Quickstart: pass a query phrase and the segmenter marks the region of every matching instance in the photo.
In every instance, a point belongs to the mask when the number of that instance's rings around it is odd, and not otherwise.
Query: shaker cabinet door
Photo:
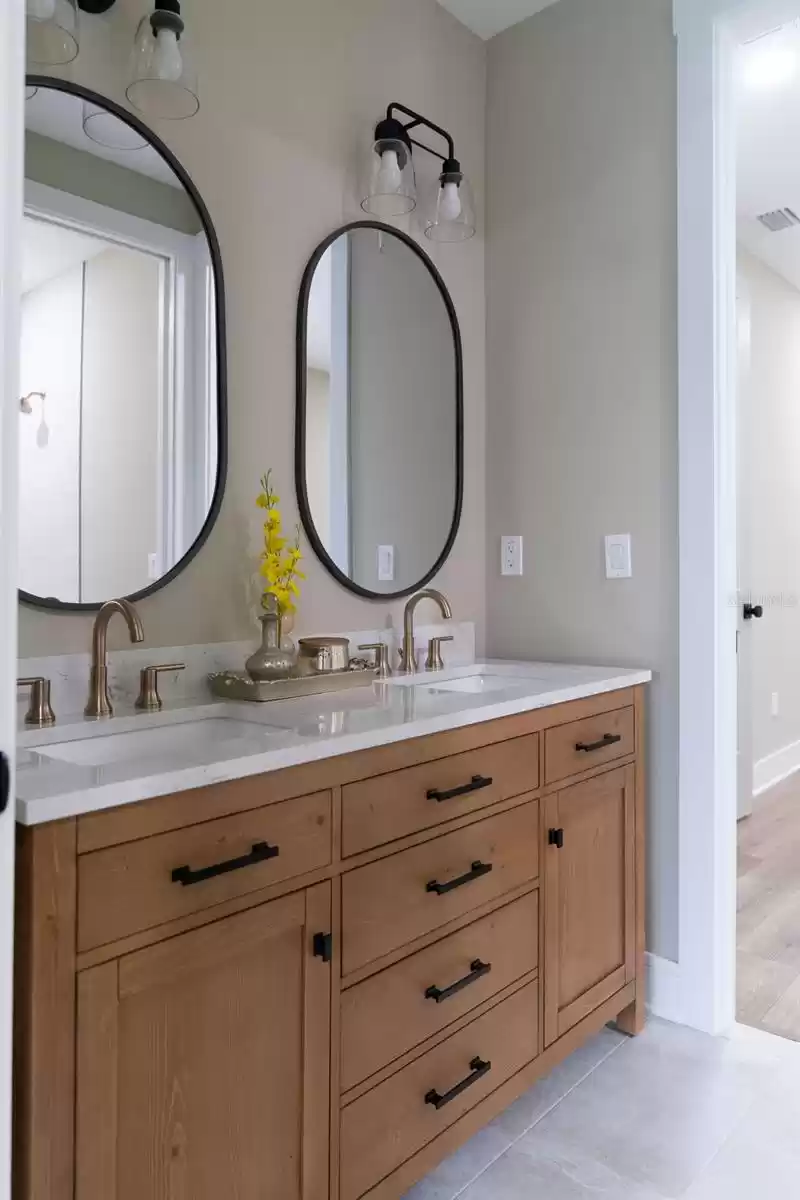
[[[550,1045],[635,978],[635,774],[633,765],[607,773],[558,792],[546,799],[544,830],[545,848],[545,1045]]]
[[[81,973],[78,978],[76,1200],[217,1200],[224,1195],[243,1200],[328,1200],[330,965],[314,955],[314,934],[330,932],[331,890],[328,882],[299,893],[279,899]]]

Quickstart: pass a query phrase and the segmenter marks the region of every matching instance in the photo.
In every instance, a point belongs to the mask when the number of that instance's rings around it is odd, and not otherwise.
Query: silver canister
[[[349,639],[341,637],[313,637],[300,639],[298,643],[298,652],[297,669],[302,674],[327,674],[348,670],[350,661],[349,648]]]

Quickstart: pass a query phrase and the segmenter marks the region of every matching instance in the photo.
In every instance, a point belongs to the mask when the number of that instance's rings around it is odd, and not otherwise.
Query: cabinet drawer
[[[545,733],[545,780],[548,784],[614,760],[631,755],[635,752],[634,708],[627,707],[549,729]]]
[[[330,864],[331,858],[331,793],[323,792],[81,856],[78,862],[78,950],[83,951]]]
[[[539,801],[534,801],[350,872],[342,880],[343,968],[344,975],[405,945],[538,876]]]
[[[346,857],[487,807],[501,800],[536,790],[539,785],[539,736],[532,734],[363,781],[344,787],[342,797],[342,854]]]
[[[419,1059],[343,1109],[341,1116],[341,1200],[356,1200],[530,1062],[538,1055],[538,984],[534,981]],[[488,1072],[481,1069],[491,1063]]]
[[[538,892],[533,892],[342,993],[341,1026],[342,1050],[341,1085],[344,1092],[495,995],[538,966],[539,912]]]

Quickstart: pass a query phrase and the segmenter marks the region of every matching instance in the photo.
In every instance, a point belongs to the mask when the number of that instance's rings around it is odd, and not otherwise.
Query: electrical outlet
[[[161,573],[159,567],[159,557],[157,553],[150,553],[148,556],[148,578],[152,581],[157,581],[160,577]]]
[[[523,576],[523,537],[518,535],[506,535],[501,538],[501,572],[503,576]]]
[[[380,582],[390,582],[394,581],[395,575],[394,561],[395,549],[393,545],[378,545],[378,578]]]
[[[773,692],[771,696],[771,714],[774,718],[780,716],[779,692]]]

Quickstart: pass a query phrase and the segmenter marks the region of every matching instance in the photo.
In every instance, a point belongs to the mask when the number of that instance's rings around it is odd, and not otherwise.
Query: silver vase
[[[282,618],[275,604],[259,618],[262,628],[262,639],[261,646],[247,661],[245,665],[247,672],[253,680],[264,681],[285,679],[292,673],[295,663],[295,655],[293,650],[283,644],[282,629]]]

